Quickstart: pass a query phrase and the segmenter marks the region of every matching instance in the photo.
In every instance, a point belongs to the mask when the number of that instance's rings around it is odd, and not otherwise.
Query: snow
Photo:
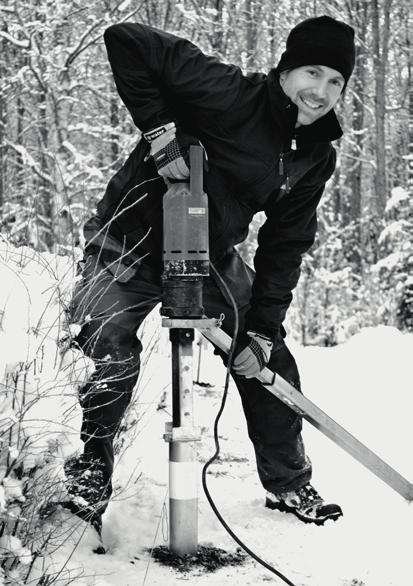
[[[378,244],[384,244],[391,241],[400,240],[403,244],[403,237],[408,229],[408,222],[405,220],[397,220],[399,221],[394,221],[387,225],[381,232],[378,239]],[[405,245],[410,247],[410,245],[407,241]]]
[[[287,515],[263,508],[263,492],[256,477],[252,447],[248,441],[239,398],[235,388],[231,387],[229,399],[220,427],[223,461],[211,468],[220,475],[209,475],[210,490],[225,519],[248,546],[287,575],[294,583],[307,586],[327,586],[359,584],[379,586],[402,586],[411,574],[409,553],[413,510],[402,498],[309,425],[305,426],[304,436],[314,467],[314,483],[326,499],[338,500],[346,514],[342,520],[319,527],[304,525]],[[413,337],[387,327],[364,329],[345,344],[332,348],[301,347],[290,344],[299,363],[306,395],[409,478],[413,478],[412,464],[408,449],[411,438],[410,416],[413,400],[409,386],[409,358],[412,354]],[[124,585],[144,584],[144,576],[149,563],[147,584],[180,584],[183,577],[151,562],[142,550],[154,543],[166,543],[158,524],[165,523],[163,510],[167,487],[167,450],[161,439],[164,424],[169,418],[164,412],[152,410],[151,422],[124,454],[115,472],[120,486],[126,472],[138,461],[143,476],[138,485],[114,498],[107,513],[104,536],[110,550],[103,563],[113,569],[113,557],[127,562],[136,554],[139,558],[124,576]],[[199,387],[196,395],[197,421],[201,428],[208,428],[199,453],[204,459],[214,451],[211,438],[213,418],[218,409],[224,373],[217,358],[209,354],[203,365],[202,379],[216,384],[213,390],[206,391]],[[193,578],[193,584],[254,584],[275,581],[267,571],[251,562],[247,566]],[[234,550],[235,546],[217,521],[200,490],[199,497],[199,541]],[[168,375],[165,357],[152,357],[154,365],[162,366],[166,382]],[[117,584],[108,576],[104,579],[109,584]],[[397,407],[403,400],[403,409]],[[393,409],[394,416],[388,420]]]
[[[402,252],[399,251],[388,254],[385,258],[381,259],[373,265],[371,266],[374,271],[380,272],[380,270],[384,269],[390,272],[396,268],[402,266],[403,260],[404,260],[404,256]]]
[[[385,213],[388,213],[395,208],[397,208],[402,201],[409,200],[409,193],[403,187],[399,186],[394,188],[393,188],[391,192],[391,196],[386,203]]]
[[[341,504],[345,517],[322,527],[301,524],[294,516],[266,509],[263,505],[265,496],[256,474],[253,449],[248,437],[239,396],[231,383],[227,404],[219,427],[222,459],[210,467],[207,484],[222,515],[239,537],[262,558],[285,574],[297,586],[406,586],[411,576],[412,505],[310,425],[304,424],[304,439],[314,467],[313,483],[325,499]],[[104,517],[103,538],[108,551],[104,557],[91,553],[97,538],[80,520],[62,516],[55,524],[55,545],[48,556],[35,559],[31,572],[34,584],[46,565],[49,572],[62,572],[56,583],[62,586],[72,580],[76,586],[178,586],[184,582],[195,586],[207,584],[228,585],[283,584],[280,580],[251,560],[239,567],[227,567],[210,574],[195,569],[189,576],[155,562],[146,550],[168,543],[168,445],[162,440],[166,423],[171,420],[169,333],[160,328],[160,319],[156,308],[145,324],[143,336],[151,350],[145,355],[142,375],[133,404],[127,416],[127,428],[117,458],[114,479],[114,496]],[[40,474],[60,475],[55,463],[43,456],[52,442],[58,442],[57,462],[80,448],[79,431],[81,416],[76,400],[77,386],[90,375],[93,365],[78,352],[61,345],[63,325],[61,311],[69,298],[74,277],[72,263],[67,259],[8,247],[0,250],[2,333],[3,389],[7,377],[18,372],[24,361],[27,368],[24,388],[17,379],[15,393],[38,398],[23,416],[23,429],[33,449],[23,457],[27,469],[35,465],[29,458],[45,463]],[[411,457],[413,395],[410,381],[413,336],[390,327],[365,328],[340,345],[331,348],[301,347],[292,340],[287,343],[298,361],[305,395],[407,478],[413,481],[413,461]],[[198,451],[199,468],[214,453],[213,423],[221,401],[225,371],[218,357],[203,345],[200,378],[214,387],[195,386],[195,423],[203,432]],[[235,552],[236,544],[220,525],[199,486],[199,542]],[[12,493],[18,501],[22,496],[20,482],[0,472],[0,499],[2,509]],[[26,545],[7,533],[1,545],[15,552],[23,566],[31,559]],[[5,400],[0,404],[11,426],[16,409]],[[195,347],[194,373],[197,367],[199,345]]]

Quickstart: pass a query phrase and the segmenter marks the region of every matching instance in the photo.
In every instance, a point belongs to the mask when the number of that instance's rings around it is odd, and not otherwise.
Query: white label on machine
[[[206,211],[205,207],[189,207],[188,209],[188,213],[192,215],[203,215],[207,212]]]
[[[193,461],[187,462],[181,462],[169,461],[169,496],[173,499],[187,500],[197,498],[197,479],[198,477],[197,462]]]

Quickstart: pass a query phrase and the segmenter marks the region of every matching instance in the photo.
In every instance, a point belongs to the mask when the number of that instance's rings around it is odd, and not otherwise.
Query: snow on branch
[[[409,200],[409,193],[402,187],[399,186],[392,189],[391,196],[386,204],[385,212],[388,213],[395,208],[398,207],[401,202]]]
[[[22,158],[23,164],[28,166],[33,169],[33,170],[40,178],[49,183],[53,184],[52,178],[46,173],[42,171],[34,159],[23,145],[15,144],[9,141],[5,141],[7,145],[20,155]]]
[[[28,40],[20,40],[13,37],[8,33],[4,31],[0,30],[0,36],[17,47],[24,49],[28,49],[30,46],[30,41]]]

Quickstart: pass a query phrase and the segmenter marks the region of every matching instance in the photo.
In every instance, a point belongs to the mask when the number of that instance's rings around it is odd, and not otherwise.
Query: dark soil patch
[[[207,382],[195,381],[193,381],[194,384],[200,387],[207,388],[207,389],[214,388],[214,385],[211,384]]]
[[[206,572],[212,572],[226,566],[237,566],[243,564],[248,557],[239,547],[235,553],[229,553],[222,549],[210,546],[198,546],[197,554],[191,554],[179,555],[171,551],[165,546],[157,546],[152,551],[152,556],[155,560],[164,565],[171,566],[180,572],[189,572],[196,568],[201,568]]]

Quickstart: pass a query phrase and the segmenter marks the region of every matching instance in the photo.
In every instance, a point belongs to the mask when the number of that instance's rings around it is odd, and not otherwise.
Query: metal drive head
[[[175,183],[170,186],[163,198],[163,261],[164,271],[162,276],[163,294],[163,301],[161,313],[170,317],[199,317],[203,315],[202,298],[202,277],[209,275],[209,240],[208,217],[208,202],[207,197],[203,190],[203,164],[204,152],[201,146],[190,146],[190,183],[185,182]]]

